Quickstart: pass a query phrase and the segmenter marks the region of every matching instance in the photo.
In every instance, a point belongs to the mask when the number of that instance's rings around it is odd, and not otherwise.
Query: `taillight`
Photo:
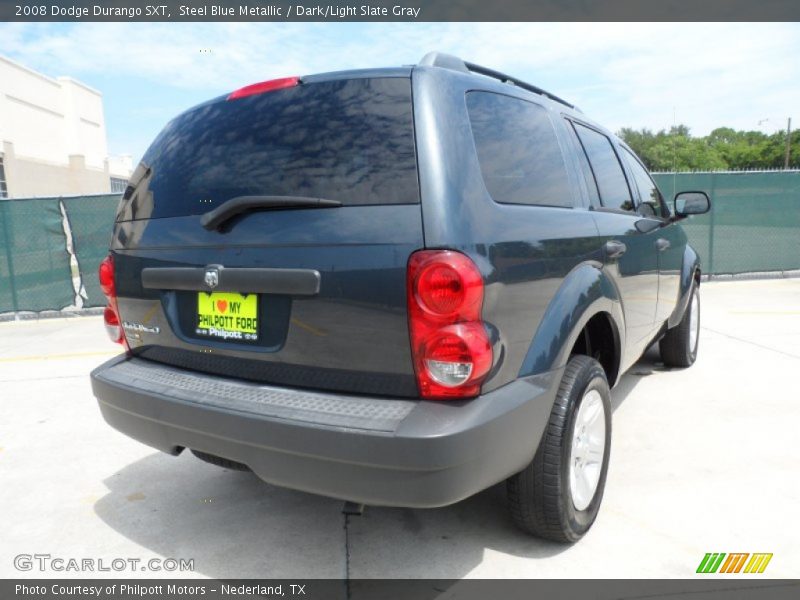
[[[105,296],[107,297],[108,303],[104,311],[104,322],[106,330],[110,338],[113,342],[121,344],[128,350],[129,348],[120,321],[117,300],[115,281],[114,263],[113,256],[109,254],[101,263],[98,270],[98,276],[101,289]]]
[[[236,90],[229,94],[226,100],[233,100],[245,97],[296,86],[300,84],[300,77],[289,77],[266,81],[249,85]]]
[[[123,337],[118,315],[114,309],[109,304],[104,310],[104,322],[106,330],[111,340],[116,343],[122,343]]]
[[[407,272],[407,294],[410,334],[414,364],[420,395],[428,399],[446,399],[471,397],[479,394],[481,383],[492,366],[492,351],[490,342],[481,318],[484,289],[483,279],[475,264],[464,254],[447,250],[425,250],[413,253],[409,260]]]
[[[99,284],[104,295],[108,298],[116,297],[116,294],[114,278],[114,265],[113,258],[110,254],[101,262],[98,271]]]

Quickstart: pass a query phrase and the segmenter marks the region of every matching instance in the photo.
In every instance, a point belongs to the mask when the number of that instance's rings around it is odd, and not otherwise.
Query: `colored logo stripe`
[[[763,573],[771,559],[773,555],[772,553],[763,553],[759,554],[753,554],[744,571],[746,573]]]
[[[706,553],[703,559],[697,569],[696,573],[716,573],[716,572],[726,555],[725,553]]]
[[[744,566],[744,573],[763,573],[771,559],[773,555],[772,553],[757,553],[753,554],[745,553],[706,553],[696,571],[698,573],[729,573],[741,573]],[[746,560],[750,557],[749,561]]]
[[[749,554],[750,553],[730,553],[720,569],[720,573],[736,573],[740,572]]]

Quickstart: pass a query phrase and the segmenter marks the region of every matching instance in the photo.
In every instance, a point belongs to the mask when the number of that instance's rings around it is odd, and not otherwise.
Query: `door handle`
[[[627,248],[625,244],[619,241],[615,240],[610,240],[605,243],[603,248],[605,253],[608,258],[617,258],[621,256],[626,252]]]
[[[658,238],[655,243],[656,247],[659,252],[662,252],[670,248],[671,244],[668,240],[663,238]]]

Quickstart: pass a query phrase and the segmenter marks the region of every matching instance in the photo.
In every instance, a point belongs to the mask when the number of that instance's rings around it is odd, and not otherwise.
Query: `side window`
[[[575,122],[574,126],[589,161],[599,193],[601,202],[604,207],[619,209],[632,212],[635,210],[629,187],[622,167],[612,144],[608,137],[594,130],[579,124]]]
[[[573,207],[572,192],[563,156],[552,124],[546,110],[537,104],[498,94],[486,92],[470,92],[465,96],[474,140],[481,171],[487,190],[495,202],[502,203],[565,207]]]
[[[123,178],[110,177],[110,193],[117,193],[121,194],[124,193],[128,185],[128,180]]]
[[[597,185],[585,152],[579,139],[572,123],[569,119],[565,119],[567,131],[572,143],[572,151],[579,164],[589,195],[590,205],[595,206],[600,205],[600,199]]]
[[[654,217],[663,217],[663,199],[656,185],[646,170],[635,156],[627,148],[623,148],[625,158],[633,175],[634,180],[639,191],[641,201],[638,212],[643,216]]]

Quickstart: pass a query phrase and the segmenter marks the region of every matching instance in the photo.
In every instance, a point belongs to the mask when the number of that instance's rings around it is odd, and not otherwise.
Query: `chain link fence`
[[[0,200],[0,314],[83,308],[104,306],[105,300],[99,287],[96,273],[100,262],[107,254],[112,225],[119,198],[116,194],[74,197]],[[656,173],[654,177],[666,199],[671,199],[677,191],[703,190],[713,199],[710,214],[689,218],[682,223],[691,243],[701,256],[704,272],[711,275],[800,270],[800,171]]]
[[[111,237],[112,227],[120,197],[116,195],[102,195],[65,198],[62,200],[68,220],[73,250],[77,260],[79,278],[82,286],[81,292],[83,307],[106,306],[106,299],[100,288],[97,273],[100,262],[107,256]]]
[[[0,200],[0,314],[9,313],[39,312],[49,310],[78,309],[105,305],[105,300],[99,288],[96,274],[100,261],[107,254],[113,220],[119,199],[118,195],[109,194],[96,196]]]
[[[787,271],[800,269],[800,170],[787,171],[744,171],[720,172],[656,173],[654,178],[665,197],[670,200],[680,191],[706,191],[712,199],[712,209],[708,214],[689,218],[682,223],[691,244],[701,256],[704,274],[737,274],[741,273]]]
[[[73,303],[74,297],[70,272],[70,257],[66,247],[63,231],[63,217],[57,199],[37,199],[23,202],[0,201],[0,312],[25,310],[36,311],[51,309],[57,310]]]

